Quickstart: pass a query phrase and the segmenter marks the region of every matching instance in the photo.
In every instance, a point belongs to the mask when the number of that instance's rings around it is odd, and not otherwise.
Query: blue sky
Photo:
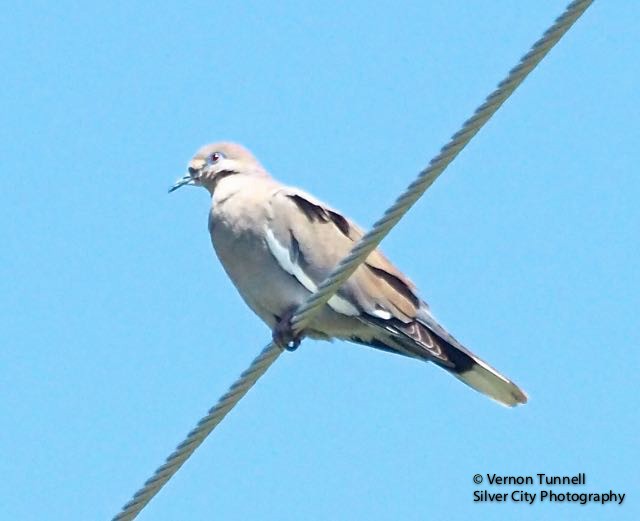
[[[184,189],[170,196],[165,192],[200,144],[225,138],[243,142],[282,181],[305,188],[369,227],[566,5],[564,1],[530,3],[501,1],[487,2],[269,2],[12,2],[2,19],[0,95],[3,186],[0,269],[0,448],[1,519],[106,519],[111,518],[266,343],[270,332],[243,304],[213,254],[206,228],[209,201],[205,190]],[[640,225],[638,28],[640,5],[630,2],[596,2],[384,242],[384,251],[414,280],[440,320],[464,343],[527,390],[531,403],[509,411],[478,395],[433,366],[343,343],[305,342],[297,352],[284,355],[139,517],[145,520],[208,519],[513,519],[638,519],[639,294],[638,247]],[[473,504],[473,474],[532,475],[539,473],[570,475],[585,471],[588,485],[572,487],[571,492],[625,492],[624,505]],[[486,486],[490,492],[512,491],[513,487]]]

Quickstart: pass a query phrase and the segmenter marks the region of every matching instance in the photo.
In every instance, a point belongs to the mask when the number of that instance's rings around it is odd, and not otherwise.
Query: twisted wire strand
[[[295,332],[302,332],[314,315],[327,302],[429,187],[488,120],[591,4],[594,0],[575,0],[567,6],[565,11],[521,59],[519,63],[476,110],[473,115],[419,174],[406,190],[352,249],[350,253],[336,266],[328,277],[297,311],[291,322]],[[195,450],[266,371],[282,352],[282,348],[272,343],[268,344],[230,388],[188,434],[186,438],[135,494],[132,498],[113,519],[113,521],[129,521],[135,518],[141,511],[186,461]]]
[[[406,190],[351,250],[349,254],[339,262],[330,274],[299,309],[291,321],[294,331],[299,332],[305,328],[314,314],[332,297],[339,288],[355,271],[363,261],[433,183],[437,178],[480,129],[500,107],[588,7],[594,0],[576,0],[569,5],[565,11],[521,59],[519,63],[475,111],[472,117],[465,121],[462,127],[419,174]]]

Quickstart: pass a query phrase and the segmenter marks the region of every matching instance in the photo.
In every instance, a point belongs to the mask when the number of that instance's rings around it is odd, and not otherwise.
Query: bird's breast
[[[209,228],[214,249],[224,269],[246,303],[272,328],[275,324],[275,316],[282,316],[288,308],[301,302],[307,295],[307,291],[298,284],[278,266],[265,241],[265,227],[268,221],[267,204],[259,204],[250,198],[237,197],[238,193],[218,204],[214,203],[209,216]]]

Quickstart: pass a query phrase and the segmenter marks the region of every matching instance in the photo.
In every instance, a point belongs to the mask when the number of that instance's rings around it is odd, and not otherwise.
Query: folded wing
[[[375,331],[374,340],[364,342],[356,338],[351,340],[436,363],[473,388],[508,406],[526,402],[526,395],[514,384],[469,351],[446,331],[431,314],[427,305],[418,297],[415,286],[377,249],[363,263],[327,304],[338,313],[355,317],[367,324]],[[282,188],[273,193],[270,203],[270,217],[264,234],[270,250],[282,268],[293,276],[312,293],[339,261],[347,255],[354,244],[364,234],[360,228],[335,210],[302,191],[291,188]]]

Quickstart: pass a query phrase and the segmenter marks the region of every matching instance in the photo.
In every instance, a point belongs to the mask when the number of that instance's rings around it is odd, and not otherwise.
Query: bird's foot
[[[272,336],[274,343],[289,351],[293,351],[297,349],[301,342],[303,336],[301,333],[296,334],[293,330],[291,321],[296,310],[296,308],[292,308],[286,312],[278,321],[272,332]]]

